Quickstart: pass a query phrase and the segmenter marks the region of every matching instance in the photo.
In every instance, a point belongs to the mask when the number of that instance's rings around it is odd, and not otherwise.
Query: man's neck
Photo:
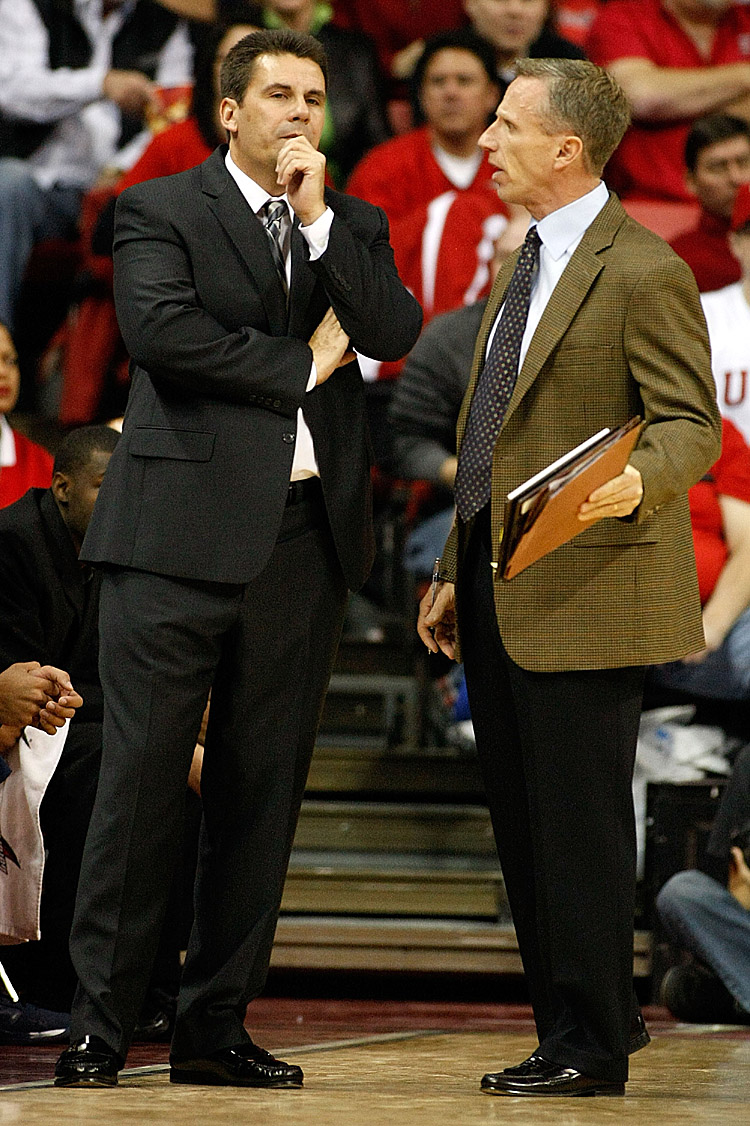
[[[310,0],[310,2],[304,5],[295,13],[283,17],[283,22],[289,29],[306,34],[311,29],[316,6],[316,0]]]
[[[259,166],[248,166],[240,157],[230,141],[229,148],[230,156],[236,167],[251,179],[270,195],[276,196],[284,194],[284,188],[277,183],[275,171]]]
[[[440,134],[429,126],[429,132],[431,143],[441,149],[449,155],[460,158],[469,158],[476,155],[478,147],[479,134],[475,135],[471,134],[450,135]]]
[[[695,8],[691,5],[689,9],[684,7],[679,0],[662,0],[663,7],[670,12],[682,29],[694,43],[701,54],[706,58],[710,56],[715,38],[722,15],[708,7]]]
[[[524,205],[535,220],[540,221],[554,212],[572,203],[593,191],[600,182],[599,177],[577,178],[566,185],[558,185],[555,191],[542,196],[535,200],[524,201]]]

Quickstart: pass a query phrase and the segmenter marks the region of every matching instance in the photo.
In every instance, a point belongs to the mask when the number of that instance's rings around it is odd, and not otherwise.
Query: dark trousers
[[[276,549],[263,573],[247,586],[181,581],[150,573],[115,569],[105,574],[100,601],[101,671],[105,708],[101,777],[84,854],[70,950],[79,981],[72,1016],[71,1039],[97,1034],[124,1058],[151,971],[179,844],[186,780],[207,694],[212,691],[202,782],[203,818],[195,893],[195,915],[181,984],[172,1053],[181,1060],[243,1042],[245,1009],[265,981],[288,860],[323,702],[341,629],[346,591],[321,501],[288,505]]]
[[[471,538],[459,588],[459,618],[469,700],[497,845],[535,1017],[542,1056],[593,1077],[617,1081],[627,1079],[627,1048],[633,1009],[632,969],[636,847],[631,785],[644,675],[641,668],[545,673],[528,672],[510,659],[497,627],[486,523],[480,516]]]

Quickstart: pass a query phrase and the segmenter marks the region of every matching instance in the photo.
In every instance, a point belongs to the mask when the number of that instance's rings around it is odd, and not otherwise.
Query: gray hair
[[[538,116],[549,133],[571,131],[582,140],[584,161],[591,174],[599,175],[622,139],[631,119],[630,107],[624,91],[605,70],[588,61],[568,59],[541,59],[521,58],[514,65],[517,77],[538,78],[546,84],[548,93],[547,105],[538,107]]]

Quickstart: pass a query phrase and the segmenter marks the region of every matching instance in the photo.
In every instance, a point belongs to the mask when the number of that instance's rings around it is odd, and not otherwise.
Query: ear
[[[572,165],[577,159],[582,159],[583,153],[583,143],[580,137],[573,134],[561,137],[556,156],[556,166],[560,168]]]
[[[55,499],[58,503],[64,505],[68,503],[68,494],[71,482],[69,477],[65,474],[58,471],[54,473],[51,484],[51,488]]]
[[[219,115],[223,126],[231,135],[236,135],[238,128],[236,117],[239,106],[235,99],[229,98],[223,98],[220,104],[219,111]]]

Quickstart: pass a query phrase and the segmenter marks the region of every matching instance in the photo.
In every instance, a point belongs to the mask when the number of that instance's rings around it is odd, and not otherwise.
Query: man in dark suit
[[[277,1060],[252,1043],[243,1026],[246,1006],[264,984],[292,839],[343,615],[346,589],[361,586],[373,561],[368,446],[361,377],[348,345],[376,359],[397,359],[414,344],[421,322],[420,308],[398,280],[382,211],[324,188],[325,160],[318,150],[326,98],[325,55],[316,40],[284,30],[249,35],[232,49],[223,64],[221,116],[230,141],[195,170],[130,188],[118,203],[114,250],[116,303],[123,336],[133,359],[133,383],[120,445],[112,460],[84,545],[83,557],[105,567],[101,598],[101,675],[106,704],[101,779],[83,863],[71,948],[80,983],[72,1014],[71,1045],[55,1069],[58,1086],[113,1085],[123,1064],[150,967],[174,859],[180,803],[206,699],[212,690],[202,781],[204,816],[193,925],[180,992],[172,1050],[172,1082],[298,1088],[302,1069]]]
[[[501,862],[536,1019],[539,1047],[521,1066],[484,1076],[482,1089],[495,1094],[533,1095],[621,1094],[627,1077],[627,1054],[649,1039],[632,994],[635,839],[631,784],[645,664],[703,648],[701,619],[686,493],[718,457],[720,433],[705,325],[692,272],[661,240],[630,219],[599,178],[630,116],[621,89],[591,63],[565,60],[518,60],[518,73],[480,143],[489,152],[500,197],[527,206],[533,220],[523,248],[500,270],[479,332],[471,379],[458,424],[457,519],[439,569],[446,580],[420,607],[419,633],[429,648],[456,655],[456,616],[471,708]],[[579,510],[582,533],[506,583],[497,572],[505,496],[514,487],[604,426],[615,427],[639,413],[646,425],[625,471],[593,492]]]

